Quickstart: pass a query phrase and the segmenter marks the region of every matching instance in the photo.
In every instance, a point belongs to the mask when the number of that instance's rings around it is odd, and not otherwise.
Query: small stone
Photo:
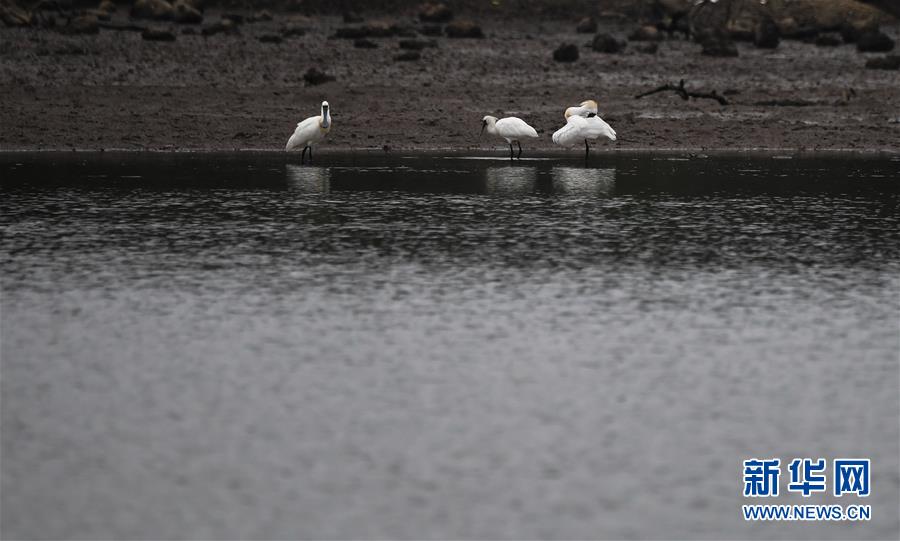
[[[754,43],[756,47],[766,49],[773,49],[777,48],[780,42],[780,33],[777,25],[771,17],[765,17],[759,21],[755,29],[754,36]]]
[[[231,20],[222,20],[205,27],[201,31],[202,36],[212,36],[221,33],[230,34],[234,34],[238,33],[238,28]]]
[[[314,86],[319,85],[336,80],[334,76],[329,75],[321,71],[315,67],[310,67],[303,77],[304,80],[308,86]]]
[[[273,43],[277,44],[282,42],[283,40],[282,36],[275,34],[264,34],[259,36],[258,40],[263,43]]]
[[[231,12],[227,13],[223,13],[221,17],[224,20],[228,20],[232,21],[235,25],[244,24],[246,17],[242,14]]]
[[[379,47],[376,43],[364,38],[354,40],[354,48],[370,49],[374,49]]]
[[[439,25],[435,24],[433,25],[424,25],[419,29],[419,33],[426,36],[439,36],[443,34],[443,28]]]
[[[365,20],[357,13],[351,11],[343,12],[343,22],[346,24],[350,24],[361,23]]]
[[[598,25],[596,20],[592,17],[583,17],[578,23],[576,27],[576,33],[593,33],[597,32]]]
[[[68,25],[63,28],[64,33],[71,34],[99,34],[99,26],[97,17],[93,15],[83,15],[70,20]]]
[[[594,36],[591,46],[592,50],[597,52],[613,54],[621,52],[626,46],[625,42],[620,41],[610,34],[601,33]]]
[[[421,50],[425,48],[433,48],[437,47],[437,42],[434,40],[400,40],[398,43],[399,48],[403,49],[414,50]]]
[[[174,18],[175,22],[183,24],[198,24],[202,23],[203,17],[202,13],[192,5],[190,3],[183,1],[177,1],[174,6],[175,13]]]
[[[636,29],[628,36],[628,40],[633,41],[659,41],[663,39],[662,35],[656,27],[651,25],[645,25]]]
[[[265,9],[257,11],[252,14],[249,19],[249,22],[267,22],[273,20],[273,16],[271,12]]]
[[[659,44],[654,42],[644,45],[638,46],[637,45],[636,49],[639,53],[648,54],[656,54],[659,49]]]
[[[421,54],[417,51],[409,51],[398,55],[394,56],[394,61],[417,61],[421,59]]]
[[[865,67],[869,69],[894,70],[900,70],[900,55],[888,55],[883,57],[873,58],[866,62]]]
[[[448,24],[445,28],[446,35],[451,38],[475,38],[477,39],[484,38],[484,34],[481,27],[470,21],[458,21]]]
[[[553,53],[553,59],[558,62],[574,62],[578,60],[579,56],[579,51],[577,46],[573,44],[561,44]]]
[[[424,22],[441,23],[445,23],[449,21],[453,18],[453,12],[446,4],[440,3],[426,3],[421,6],[419,10],[419,19]]]
[[[821,34],[816,37],[814,42],[816,46],[823,47],[833,47],[841,45],[842,39],[838,35],[830,34]]]
[[[174,34],[165,28],[153,27],[149,27],[142,32],[142,39],[150,41],[161,41],[168,42],[175,41],[176,38]]]
[[[115,3],[110,0],[102,0],[97,8],[110,14],[117,12],[117,7]]]
[[[866,32],[860,35],[856,45],[859,52],[885,52],[893,50],[895,44],[894,40],[879,30]]]
[[[165,0],[136,0],[132,6],[131,11],[131,16],[135,18],[142,18],[158,20],[170,20],[174,18],[175,10],[173,6]]]
[[[713,37],[711,36],[702,42],[702,49],[701,54],[708,56],[719,57],[738,57],[738,51],[734,42],[729,39],[722,37]]]

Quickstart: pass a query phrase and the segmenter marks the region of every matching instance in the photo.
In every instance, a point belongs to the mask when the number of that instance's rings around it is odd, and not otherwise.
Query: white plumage
[[[614,141],[616,140],[616,132],[604,121],[599,117],[595,116],[586,118],[581,116],[573,115],[568,118],[566,125],[555,132],[552,136],[552,141],[562,146],[570,146],[589,139],[595,139],[599,137],[604,136]]]
[[[521,119],[516,117],[506,117],[498,120],[496,117],[488,115],[483,118],[482,132],[487,131],[488,134],[496,136],[505,139],[510,148],[510,159],[513,159],[513,150],[512,143],[516,142],[519,148],[518,157],[521,156],[522,150],[520,140],[528,138],[538,138],[538,134],[534,128]]]
[[[331,121],[330,108],[327,101],[323,101],[321,107],[321,114],[318,116],[310,117],[298,123],[294,132],[287,142],[285,149],[287,151],[298,148],[303,148],[301,159],[302,164],[307,150],[309,150],[310,158],[310,164],[312,160],[312,145],[321,141],[325,138],[330,131],[331,127]]]
[[[598,108],[596,102],[592,100],[588,100],[575,107],[568,107],[565,112],[566,124],[552,135],[552,141],[556,144],[563,146],[570,146],[584,141],[585,147],[585,157],[587,158],[589,151],[588,140],[600,137],[606,137],[615,142],[617,136],[615,130],[597,115]]]

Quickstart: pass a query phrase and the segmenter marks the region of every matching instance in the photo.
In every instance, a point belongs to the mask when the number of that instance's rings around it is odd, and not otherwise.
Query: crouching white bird
[[[285,150],[290,151],[293,149],[302,147],[301,163],[302,165],[307,150],[309,150],[309,163],[312,163],[312,145],[324,139],[329,132],[332,125],[329,105],[327,101],[323,101],[321,105],[321,115],[310,117],[297,124],[295,131],[286,144]]]
[[[588,159],[589,149],[588,140],[604,136],[615,142],[617,133],[604,121],[597,114],[597,105],[593,100],[589,100],[576,107],[570,107],[565,112],[566,124],[552,135],[553,142],[562,146],[571,146],[583,140],[585,145],[585,159]]]
[[[534,128],[521,119],[516,117],[507,117],[500,119],[489,115],[483,117],[483,120],[481,133],[487,132],[489,134],[505,139],[510,149],[510,160],[514,158],[512,142],[516,142],[518,146],[518,153],[517,158],[521,157],[522,149],[520,140],[524,138],[538,138],[538,134]]]

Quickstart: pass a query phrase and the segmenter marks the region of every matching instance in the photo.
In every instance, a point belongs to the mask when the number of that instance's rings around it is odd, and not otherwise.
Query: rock
[[[804,26],[799,23],[792,17],[787,17],[782,19],[778,20],[777,24],[779,32],[782,36],[788,39],[809,40],[814,40],[820,30],[814,26]]]
[[[10,27],[23,26],[28,26],[32,24],[32,17],[31,13],[11,1],[0,2],[0,17],[5,25]]]
[[[873,58],[866,62],[865,67],[869,69],[896,70],[900,70],[900,55],[888,55],[883,57]]]
[[[424,22],[441,23],[449,22],[453,17],[453,12],[446,4],[440,3],[426,3],[419,7],[419,19]]]
[[[31,9],[32,12],[49,11],[68,11],[74,9],[71,0],[39,0]]]
[[[579,51],[577,46],[573,44],[561,44],[553,53],[553,59],[558,62],[574,62],[578,60],[579,56]]]
[[[196,35],[197,33],[196,29],[192,27],[188,26],[187,27],[183,27],[181,30],[181,34],[184,35]]]
[[[373,49],[378,48],[377,44],[367,39],[362,38],[354,41],[354,48]]]
[[[175,3],[174,8],[175,12],[174,17],[175,22],[183,24],[198,24],[202,23],[203,17],[202,13],[191,4],[181,0],[179,0]]]
[[[626,43],[617,39],[610,34],[603,33],[599,33],[594,36],[591,46],[592,50],[603,53],[613,54],[622,52],[626,45]]]
[[[732,40],[723,36],[710,36],[701,43],[702,47],[701,54],[708,56],[719,57],[738,57],[738,52],[736,46]]]
[[[581,19],[578,23],[576,27],[576,33],[593,33],[597,32],[598,26],[596,19],[592,17],[586,17]]]
[[[451,38],[485,38],[481,27],[470,21],[455,21],[445,26],[446,35]]]
[[[135,18],[141,18],[157,20],[170,20],[174,18],[175,12],[174,8],[170,3],[165,0],[136,0],[132,6],[131,11],[131,16]]]
[[[329,75],[321,71],[315,67],[310,67],[303,77],[304,80],[308,86],[314,86],[319,85],[336,80],[334,76]]]
[[[260,36],[259,35],[258,40],[263,43],[272,43],[277,44],[282,42],[283,40],[282,36],[275,34],[264,34]]]
[[[243,14],[231,12],[221,14],[221,18],[224,20],[231,20],[234,24],[239,25],[245,22],[246,18]]]
[[[106,12],[111,15],[117,11],[117,7],[115,3],[110,0],[104,0],[99,3],[98,9]]]
[[[757,48],[774,49],[778,47],[780,40],[780,33],[778,27],[771,17],[763,17],[757,24],[755,29],[753,42]]]
[[[644,45],[637,46],[636,49],[639,53],[648,54],[656,54],[659,48],[659,44],[655,42],[651,42]]]
[[[419,28],[419,33],[426,36],[439,36],[443,34],[443,30],[441,26],[436,24],[434,25],[425,25]]]
[[[67,25],[60,30],[67,34],[99,34],[99,23],[97,17],[93,15],[83,15],[71,19]]]
[[[436,40],[402,40],[398,42],[398,47],[402,49],[417,50],[421,50],[425,48],[436,48],[438,44]]]
[[[210,36],[222,33],[229,34],[235,34],[239,33],[238,27],[230,20],[224,19],[205,27],[201,29],[201,35],[206,36]]]
[[[336,30],[334,37],[342,39],[357,39],[371,37],[379,38],[397,36],[414,37],[415,33],[412,29],[393,23],[383,21],[370,23],[365,25],[341,27]]]
[[[628,36],[628,40],[633,41],[659,41],[663,39],[663,36],[655,26],[645,25],[636,29]]]
[[[306,29],[299,25],[295,23],[288,23],[281,28],[281,35],[284,37],[299,37],[305,35]]]
[[[816,46],[823,47],[833,47],[841,45],[843,41],[839,35],[833,34],[821,34],[816,37],[814,42]]]
[[[857,50],[860,52],[885,52],[893,50],[895,44],[894,40],[879,30],[867,32],[859,36],[857,43]]]
[[[149,27],[143,31],[141,35],[144,40],[153,41],[159,41],[168,42],[175,41],[176,38],[174,34],[165,28],[155,27]]]
[[[845,43],[856,43],[861,35],[870,32],[878,31],[879,29],[878,24],[871,20],[870,21],[856,22],[847,22],[841,25],[840,30],[841,37]]]
[[[350,11],[345,11],[342,16],[344,24],[352,24],[361,23],[365,20],[358,14],[354,12]]]
[[[394,61],[418,61],[421,57],[421,53],[417,51],[408,51],[401,54],[394,56]]]

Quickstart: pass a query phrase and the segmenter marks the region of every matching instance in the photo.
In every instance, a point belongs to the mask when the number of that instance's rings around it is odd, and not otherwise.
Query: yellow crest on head
[[[580,104],[582,107],[593,109],[597,109],[598,105],[596,101],[592,100],[588,100],[583,102]]]

